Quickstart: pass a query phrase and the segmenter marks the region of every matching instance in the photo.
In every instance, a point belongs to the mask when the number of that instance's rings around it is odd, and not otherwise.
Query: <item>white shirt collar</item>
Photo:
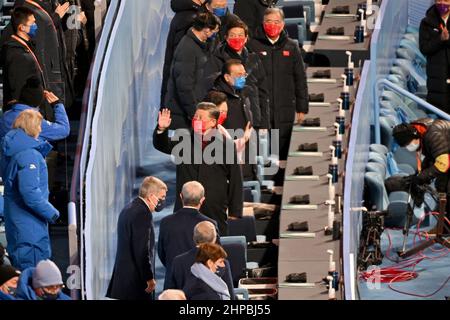
[[[138,198],[141,199],[145,204],[148,208],[151,213],[152,211],[150,207],[147,202],[146,202],[144,198],[140,197]]]
[[[274,44],[279,40],[280,36],[278,37],[274,40],[270,39],[272,38],[267,37],[268,40],[273,44]]]

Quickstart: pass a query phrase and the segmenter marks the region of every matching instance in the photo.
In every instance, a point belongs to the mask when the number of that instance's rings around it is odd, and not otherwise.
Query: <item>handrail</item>
[[[380,111],[380,92],[382,87],[386,87],[412,100],[421,106],[429,111],[434,113],[443,119],[450,121],[450,115],[446,113],[422,99],[413,94],[399,86],[385,79],[379,79],[377,82],[375,87],[376,93],[374,120],[375,128],[375,139],[377,144],[381,143],[381,139],[380,118],[379,119]]]

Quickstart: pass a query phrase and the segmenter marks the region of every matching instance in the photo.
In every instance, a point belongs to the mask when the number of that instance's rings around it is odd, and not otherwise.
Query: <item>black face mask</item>
[[[163,210],[164,209],[166,204],[166,200],[165,199],[161,199],[157,198],[158,200],[155,206],[155,212],[159,212]],[[152,203],[153,205],[153,200],[151,201]]]
[[[225,273],[226,269],[225,267],[218,267],[216,271],[216,275],[220,277],[223,277]]]
[[[50,301],[57,300],[57,299],[59,295],[59,293],[55,294],[48,293],[44,291],[44,295],[40,297],[44,300]]]

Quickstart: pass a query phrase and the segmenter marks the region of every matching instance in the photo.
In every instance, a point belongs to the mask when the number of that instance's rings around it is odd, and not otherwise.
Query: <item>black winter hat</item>
[[[399,146],[404,147],[408,145],[412,140],[420,138],[419,134],[416,128],[413,126],[409,124],[401,124],[396,126],[393,130],[393,136]]]
[[[28,79],[25,85],[22,89],[19,100],[20,102],[32,107],[39,107],[44,101],[44,89],[41,82],[37,77],[33,76]]]
[[[1,265],[0,268],[0,286],[1,286],[11,279],[15,277],[16,277],[20,276],[20,272],[15,269],[14,267],[7,265]]]

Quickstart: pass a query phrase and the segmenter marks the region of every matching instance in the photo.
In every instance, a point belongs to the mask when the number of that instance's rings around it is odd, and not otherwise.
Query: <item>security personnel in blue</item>
[[[26,84],[22,90],[18,103],[13,104],[10,110],[4,113],[0,120],[0,138],[3,138],[12,128],[14,122],[21,112],[25,110],[31,109],[39,111],[39,107],[45,100],[53,107],[55,120],[56,121],[52,122],[43,119],[41,124],[42,130],[39,136],[40,139],[46,140],[51,142],[65,139],[70,133],[70,125],[66,111],[64,106],[59,99],[52,93],[44,90],[40,81],[37,77],[32,77],[27,80]]]
[[[447,194],[447,216],[450,217],[450,181],[449,177],[450,161],[450,121],[427,119],[420,119],[410,124],[401,124],[395,127],[393,131],[393,135],[399,146],[407,148],[409,151],[418,153],[418,160],[422,155],[426,158],[418,164],[419,172],[412,180],[412,185],[422,185],[429,184],[435,179],[435,186],[438,192]]]
[[[59,216],[59,212],[48,200],[49,195],[47,166],[44,159],[53,147],[49,143],[38,139],[41,130],[42,116],[39,112],[30,109],[22,112],[14,122],[13,129],[5,137],[1,145],[1,172],[5,187],[4,199],[5,203],[5,227],[7,242],[7,250],[10,256],[13,266],[20,270],[36,266],[39,261],[49,259],[51,255],[51,250],[48,227],[48,223],[55,223]]]
[[[116,257],[113,272],[106,295],[109,298],[121,300],[150,300],[154,299],[154,291],[156,287],[155,272],[155,233],[152,214],[155,212],[159,212],[164,208],[166,195],[168,189],[165,183],[156,177],[146,177],[142,183],[139,192],[139,196],[124,208],[120,214],[117,225],[117,246]]]
[[[71,298],[62,292],[62,288],[64,287],[61,272],[54,262],[47,260],[39,262],[35,268],[28,268],[21,273],[15,294],[15,298],[18,300],[36,300],[38,301],[71,300]]]
[[[249,43],[248,48],[252,51],[257,53],[262,61],[267,75],[269,98],[271,129],[280,129],[280,160],[286,160],[287,158],[292,131],[295,122],[301,123],[309,110],[309,102],[306,71],[298,44],[293,40],[289,38],[284,28],[285,24],[283,11],[278,8],[270,8],[265,11],[263,23]]]

